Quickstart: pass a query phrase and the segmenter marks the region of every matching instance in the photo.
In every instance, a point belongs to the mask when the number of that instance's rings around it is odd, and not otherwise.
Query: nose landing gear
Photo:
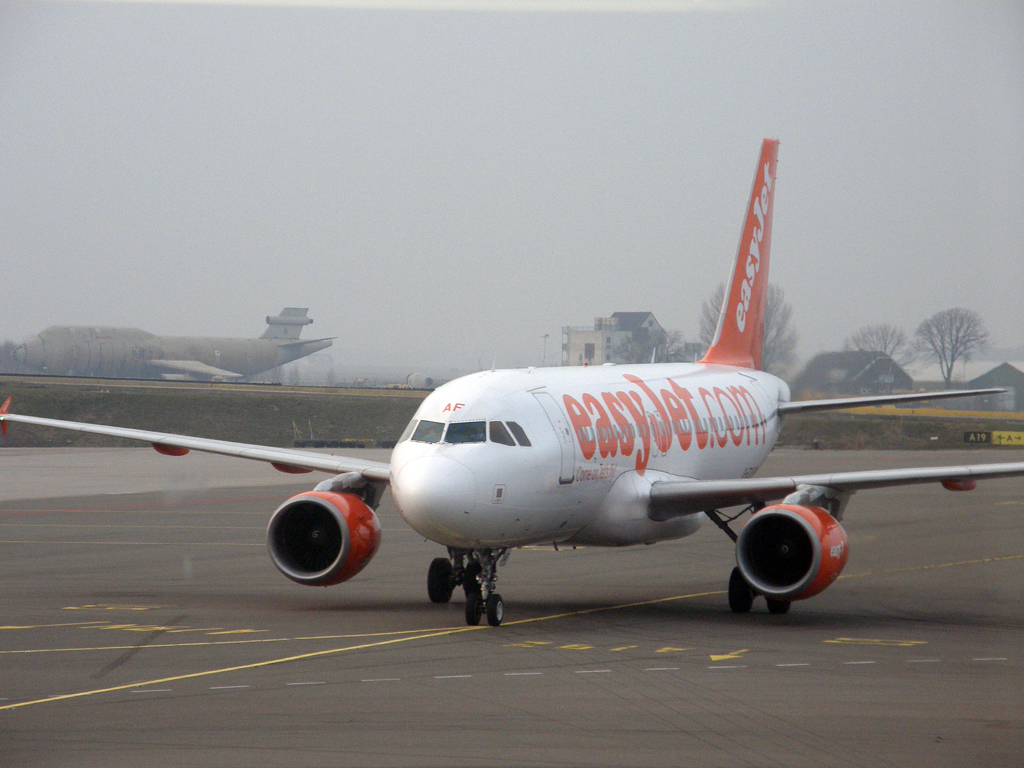
[[[466,595],[466,623],[472,626],[478,625],[485,614],[489,625],[497,627],[502,623],[504,612],[502,596],[496,592],[497,566],[506,562],[510,552],[508,548],[476,550],[467,550],[448,547],[449,558],[435,558],[428,569],[427,590],[431,601],[437,603],[448,603],[456,587],[461,585]]]

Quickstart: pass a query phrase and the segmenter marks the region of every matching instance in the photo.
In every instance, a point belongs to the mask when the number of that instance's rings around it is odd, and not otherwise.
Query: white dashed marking
[[[372,679],[364,679],[360,682],[369,683],[380,682],[384,682],[399,681],[399,678],[376,678]]]
[[[250,687],[249,685],[230,685],[228,686],[211,686],[209,690],[227,690],[246,689]]]
[[[574,673],[579,674],[590,674],[609,673],[612,671],[609,669],[599,669],[595,670],[578,670]]]
[[[874,661],[851,661],[847,662],[843,662],[844,665],[871,665],[877,663]]]
[[[805,667],[811,665],[808,663],[781,663],[776,665],[776,667]]]
[[[936,663],[940,662],[940,659],[911,659],[906,663]]]
[[[319,685],[323,685],[326,683],[323,681],[310,681],[308,682],[294,682],[286,684],[289,686],[296,686]]]
[[[748,665],[713,665],[708,667],[708,669],[733,669],[746,668]]]
[[[977,662],[1000,661],[1005,661],[1009,660],[1005,657],[985,657],[981,658],[975,658],[971,660]]]
[[[173,689],[139,689],[131,691],[131,693],[136,694],[152,693],[163,692],[171,692]]]
[[[657,668],[648,668],[644,669],[645,672],[666,671],[678,671],[680,667],[659,667]]]
[[[465,674],[467,675],[455,675],[437,676],[433,679],[463,679],[472,677],[472,675]]]
[[[543,672],[506,672],[504,676],[536,676],[543,675]]]

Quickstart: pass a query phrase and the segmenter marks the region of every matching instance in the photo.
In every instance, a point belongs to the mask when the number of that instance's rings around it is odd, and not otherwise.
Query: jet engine
[[[822,508],[787,504],[781,504],[764,508],[752,516],[739,534],[736,544],[737,564],[744,578],[754,591],[772,600],[785,601],[804,599],[818,594],[834,582],[846,564],[849,549],[847,536],[838,521]]]
[[[289,579],[306,586],[329,586],[350,579],[367,565],[378,549],[381,541],[381,527],[375,514],[357,495],[346,493],[309,491],[290,498],[273,513],[268,524],[267,543],[270,556],[277,568]]]

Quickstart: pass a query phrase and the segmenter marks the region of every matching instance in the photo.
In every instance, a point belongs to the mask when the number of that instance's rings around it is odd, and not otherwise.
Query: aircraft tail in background
[[[274,340],[295,340],[299,339],[302,327],[314,323],[312,319],[307,317],[308,308],[299,308],[289,307],[283,309],[279,315],[266,317],[267,328],[260,338]]]
[[[750,368],[760,370],[762,353],[767,295],[772,214],[773,209],[778,148],[779,141],[764,139],[746,215],[734,270],[725,293],[717,330],[710,349],[701,362]]]

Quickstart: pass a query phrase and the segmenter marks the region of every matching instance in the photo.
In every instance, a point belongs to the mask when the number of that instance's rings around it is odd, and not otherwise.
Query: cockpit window
[[[425,420],[421,420],[413,432],[411,440],[428,443],[436,443],[440,441],[444,428],[444,423]]]
[[[412,419],[405,429],[398,441],[399,443],[408,440],[411,436],[418,423],[417,419]]]
[[[517,445],[503,423],[499,421],[492,421],[489,425],[491,441],[497,443],[510,446]]]
[[[509,428],[521,446],[527,447],[531,446],[531,442],[530,442],[521,426],[515,422],[507,422]]]
[[[449,424],[445,437],[445,442],[454,444],[465,443],[477,443],[486,441],[486,433],[485,422],[481,421],[476,421],[472,422],[455,422]]]

